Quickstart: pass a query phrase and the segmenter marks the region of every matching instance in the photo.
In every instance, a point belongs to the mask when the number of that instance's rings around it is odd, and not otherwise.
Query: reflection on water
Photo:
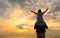
[[[36,36],[0,36],[0,38],[36,38]],[[45,38],[60,38],[60,36],[48,36]]]

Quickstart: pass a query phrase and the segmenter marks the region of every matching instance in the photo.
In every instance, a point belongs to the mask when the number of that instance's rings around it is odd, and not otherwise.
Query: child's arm
[[[47,8],[43,13],[43,14],[47,12],[46,11],[49,9]]]
[[[37,13],[31,10],[31,12],[32,12],[37,15]]]

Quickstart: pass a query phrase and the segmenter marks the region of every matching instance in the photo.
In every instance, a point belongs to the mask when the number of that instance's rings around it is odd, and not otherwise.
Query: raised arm
[[[43,14],[47,12],[46,11],[49,9],[46,9],[43,13]]]
[[[31,12],[32,12],[37,15],[37,13],[31,10]]]

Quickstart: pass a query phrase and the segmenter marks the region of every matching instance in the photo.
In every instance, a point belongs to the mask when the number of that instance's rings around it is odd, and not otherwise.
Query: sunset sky
[[[0,0],[0,35],[11,35],[24,34],[35,34],[35,32],[33,28],[34,26],[35,21],[36,23],[36,15],[31,12],[32,9],[34,11],[37,12],[39,8],[40,9],[42,10],[42,13],[45,9],[49,8],[49,9],[45,14],[43,17],[45,21],[49,28],[47,31],[47,33],[52,35],[51,33],[53,33],[53,35],[57,35],[59,35],[60,29],[60,0]],[[52,32],[49,32],[50,31]],[[55,34],[55,33],[56,33],[57,34]]]

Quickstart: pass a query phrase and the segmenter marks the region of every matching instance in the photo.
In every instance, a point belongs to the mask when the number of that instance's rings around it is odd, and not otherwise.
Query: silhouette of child
[[[35,24],[34,29],[36,29],[37,37],[38,38],[45,38],[45,33],[47,28],[48,30],[48,27],[45,22],[43,18],[43,14],[49,9],[46,9],[43,13],[40,8],[38,11],[38,13],[35,12],[31,10],[31,12],[32,12],[37,15],[37,20]]]

